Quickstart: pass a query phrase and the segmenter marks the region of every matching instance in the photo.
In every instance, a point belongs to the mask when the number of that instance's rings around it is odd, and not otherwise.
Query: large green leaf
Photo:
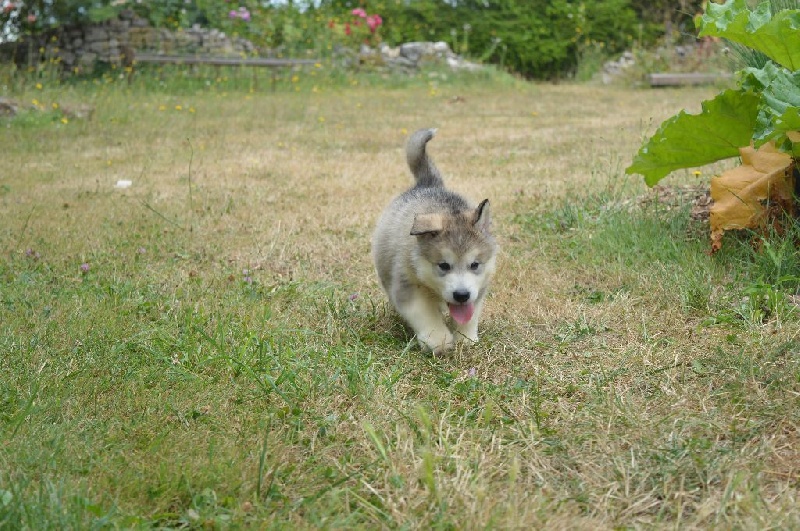
[[[696,167],[727,158],[739,156],[739,148],[750,144],[755,126],[759,101],[759,96],[747,91],[730,89],[723,92],[713,99],[702,103],[702,112],[697,115],[688,114],[684,111],[664,122],[650,140],[642,146],[632,163],[626,170],[627,174],[642,174],[647,184],[651,187],[671,172],[678,169]]]
[[[793,73],[772,63],[768,63],[761,69],[749,68],[743,71],[742,88],[760,94],[761,98],[753,139],[757,147],[769,141],[773,141],[779,146],[785,146],[787,140],[786,133],[800,130],[800,71]]]
[[[779,64],[793,71],[800,70],[800,9],[786,9],[772,16],[769,2],[762,2],[752,11],[748,8],[746,0],[727,0],[724,4],[708,3],[706,12],[700,19],[700,36],[712,36],[721,37],[747,46],[763,53]]]

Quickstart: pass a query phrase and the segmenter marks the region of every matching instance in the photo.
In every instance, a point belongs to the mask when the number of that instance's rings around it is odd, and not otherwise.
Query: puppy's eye
[[[480,265],[480,263],[478,262],[473,262],[470,264],[470,268],[472,271],[476,271],[479,269]]]
[[[450,271],[451,267],[451,265],[450,264],[446,262],[443,262],[438,264],[439,269],[444,272]]]

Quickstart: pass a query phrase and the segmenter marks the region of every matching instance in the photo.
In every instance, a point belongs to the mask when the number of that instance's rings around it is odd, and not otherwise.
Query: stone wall
[[[230,37],[218,30],[196,26],[190,29],[174,31],[150,27],[147,21],[136,16],[130,11],[122,12],[119,18],[89,26],[62,27],[57,32],[16,43],[6,43],[0,53],[5,59],[11,59],[20,64],[35,64],[41,62],[57,62],[68,72],[90,71],[98,61],[111,64],[128,66],[137,53],[183,54],[229,57],[253,56],[257,51],[255,45],[244,39]]]
[[[7,43],[0,47],[0,59],[11,59],[22,65],[54,62],[60,64],[65,72],[76,73],[91,71],[98,62],[129,67],[137,55],[142,53],[210,56],[217,57],[249,57],[260,53],[250,41],[230,37],[218,30],[198,27],[176,31],[154,28],[130,11],[125,11],[116,19],[88,26],[62,27],[55,33],[21,42]],[[371,66],[400,71],[414,71],[427,62],[446,64],[455,70],[473,70],[481,67],[455,54],[446,42],[409,42],[396,47],[383,44],[376,48],[362,47],[359,52],[348,49],[340,49],[334,55],[334,62],[343,67]],[[274,55],[268,51],[260,55]]]
[[[384,65],[392,70],[399,70],[412,71],[417,69],[426,62],[443,63],[455,70],[476,70],[482,67],[478,64],[470,62],[455,53],[446,42],[408,42],[396,47],[392,47],[384,43],[376,49],[363,45],[358,56],[361,63]]]

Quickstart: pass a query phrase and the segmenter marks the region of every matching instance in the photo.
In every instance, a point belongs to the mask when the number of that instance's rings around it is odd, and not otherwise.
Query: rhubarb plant
[[[800,156],[800,2],[778,9],[775,2],[764,1],[751,10],[746,0],[727,0],[722,4],[709,3],[706,11],[698,20],[699,36],[721,37],[766,57],[761,66],[748,66],[739,71],[737,88],[723,91],[713,99],[703,102],[701,113],[695,115],[682,112],[664,122],[657,131],[640,149],[625,173],[642,175],[650,187],[675,170],[696,167],[733,157],[742,157],[742,166],[711,179],[711,191],[714,204],[711,210],[712,251],[719,250],[724,230],[763,227],[778,210],[793,213],[795,205],[793,194],[795,169]]]

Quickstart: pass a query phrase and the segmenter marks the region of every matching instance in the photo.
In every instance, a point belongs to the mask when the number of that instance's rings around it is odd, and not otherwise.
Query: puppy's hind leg
[[[419,341],[425,345],[436,355],[443,353],[451,349],[454,343],[453,335],[448,328],[443,317],[438,305],[418,291],[405,302],[397,305],[398,311],[414,331]]]

